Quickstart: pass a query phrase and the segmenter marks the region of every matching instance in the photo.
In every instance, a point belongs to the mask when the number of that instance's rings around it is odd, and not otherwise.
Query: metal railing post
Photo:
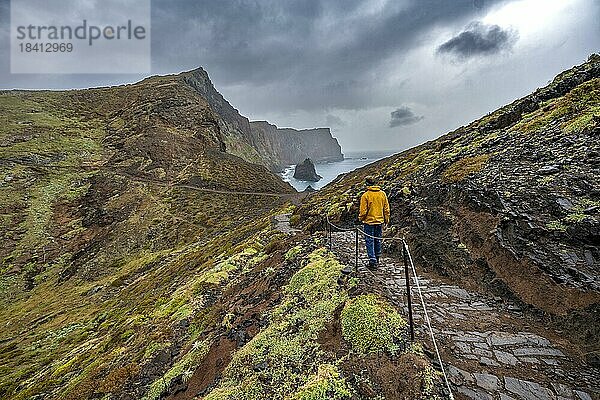
[[[408,310],[409,321],[411,341],[414,341],[414,326],[412,308],[412,304],[410,283],[409,274],[408,258],[406,244],[403,240],[403,246],[402,244],[403,251],[403,255],[405,270],[406,290],[407,294]]]
[[[359,267],[358,262],[359,244],[359,230],[357,227],[355,230],[355,266],[357,271]]]

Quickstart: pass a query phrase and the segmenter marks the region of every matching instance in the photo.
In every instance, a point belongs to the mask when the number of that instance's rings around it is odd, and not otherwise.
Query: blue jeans
[[[370,263],[373,264],[377,263],[377,259],[381,256],[381,247],[382,239],[375,239],[369,236],[379,237],[378,238],[382,237],[382,224],[372,225],[364,224],[365,240],[366,248]]]

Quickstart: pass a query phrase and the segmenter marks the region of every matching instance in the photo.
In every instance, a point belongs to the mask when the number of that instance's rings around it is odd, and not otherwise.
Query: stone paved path
[[[577,400],[600,399],[600,370],[587,365],[574,354],[569,353],[569,343],[560,337],[560,333],[549,330],[526,317],[517,306],[501,299],[473,292],[446,282],[440,277],[419,274],[420,281],[426,305],[455,397],[459,399],[504,400],[518,399],[533,400],[550,399],[554,400],[573,399]],[[404,267],[402,261],[384,257],[381,268],[374,275],[361,266],[356,274],[360,279],[374,279],[385,287],[385,294],[407,313],[405,293]],[[354,233],[334,233],[334,250],[343,261],[350,264],[354,264]],[[412,287],[417,340],[424,341],[432,349],[416,287]],[[366,260],[361,248],[362,259]]]
[[[295,234],[300,232],[300,230],[291,227],[290,220],[291,214],[287,213],[285,214],[280,214],[273,217],[273,222],[276,229],[283,233],[288,234]]]

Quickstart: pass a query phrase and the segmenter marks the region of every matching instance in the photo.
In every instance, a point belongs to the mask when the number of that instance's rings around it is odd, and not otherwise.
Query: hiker
[[[361,196],[360,203],[359,219],[363,224],[365,235],[365,243],[369,261],[366,266],[371,269],[375,269],[378,265],[381,254],[381,242],[383,224],[389,224],[390,218],[390,209],[388,200],[386,194],[381,190],[380,186],[375,185],[376,181],[373,177],[368,177],[364,180],[367,186],[367,191]]]

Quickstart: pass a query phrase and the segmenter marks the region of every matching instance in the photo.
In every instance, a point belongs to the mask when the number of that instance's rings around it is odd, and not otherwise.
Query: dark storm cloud
[[[414,124],[424,119],[424,116],[419,116],[415,115],[413,111],[407,106],[404,106],[397,109],[391,113],[391,119],[389,123],[389,127],[391,128],[399,126],[404,126]]]
[[[379,8],[373,8],[380,2],[317,0],[293,1],[266,0],[260,1],[215,2],[178,0],[174,2],[154,1],[153,34],[161,34],[161,39],[154,44],[155,66],[158,71],[173,71],[172,62],[177,61],[185,70],[202,64],[218,85],[243,87],[253,91],[255,96],[254,105],[270,102],[270,107],[285,111],[299,109],[310,110],[332,107],[351,109],[388,105],[378,97],[370,74],[392,56],[404,53],[418,44],[418,39],[433,26],[468,20],[485,12],[491,5],[500,1],[446,0],[411,0],[386,2]]]
[[[243,105],[241,95],[252,96],[249,112],[311,110],[327,108],[356,109],[393,105],[395,100],[382,95],[389,88],[373,77],[386,60],[405,53],[419,44],[420,38],[433,27],[471,20],[485,14],[491,6],[505,0],[410,0],[381,2],[322,0],[241,0],[237,1],[153,0],[152,5],[152,73],[165,74],[204,66],[218,88],[232,95]],[[1,87],[32,87],[37,88],[84,87],[135,81],[143,76],[103,75],[26,76],[9,74],[8,39],[6,34],[0,41],[2,56],[0,83]],[[8,12],[2,12],[1,24],[8,23]],[[96,12],[103,13],[102,7],[98,6]],[[7,0],[0,0],[0,4],[8,4]]]
[[[380,2],[321,0],[260,0],[221,1],[175,0],[153,0],[152,5],[152,72],[161,74],[192,69],[201,65],[208,71],[218,87],[236,87],[254,92],[256,109],[267,107],[282,110],[312,110],[327,107],[354,109],[385,105],[377,96],[370,74],[392,56],[402,54],[418,44],[418,38],[433,26],[471,19],[486,12],[490,6],[504,0],[412,0]],[[9,87],[78,87],[134,80],[138,77],[111,75],[28,76],[8,75],[8,62],[4,62],[0,72],[1,86]],[[9,37],[4,36],[0,45],[5,56]],[[0,17],[3,23],[8,23],[8,13],[6,8]],[[8,0],[0,0],[0,4],[8,4]],[[103,12],[102,7],[97,7],[97,13]]]
[[[437,48],[438,53],[446,53],[454,55],[460,58],[468,58],[481,55],[489,55],[497,53],[507,49],[510,49],[517,39],[517,33],[508,29],[504,29],[497,25],[488,25],[478,22],[472,23],[462,32],[441,45]]]

